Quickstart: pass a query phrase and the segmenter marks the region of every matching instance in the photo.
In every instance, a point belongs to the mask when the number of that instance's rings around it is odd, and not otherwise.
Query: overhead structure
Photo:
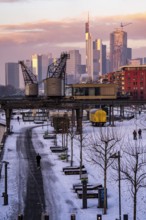
[[[58,59],[50,65],[48,67],[47,74],[47,78],[44,80],[45,96],[50,97],[60,97],[65,96],[65,83],[66,67],[67,59],[69,58],[69,54],[66,53],[62,53],[59,59]]]
[[[19,63],[21,66],[23,76],[25,85],[25,95],[28,96],[38,96],[38,87],[37,76],[33,74],[33,73],[24,63],[24,61],[19,61]]]

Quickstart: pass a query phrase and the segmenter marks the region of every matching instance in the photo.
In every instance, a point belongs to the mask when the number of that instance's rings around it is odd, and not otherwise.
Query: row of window
[[[143,95],[145,93],[142,91],[138,92],[136,89],[131,92],[131,88],[129,87],[128,86],[128,91],[132,94],[138,94]]]

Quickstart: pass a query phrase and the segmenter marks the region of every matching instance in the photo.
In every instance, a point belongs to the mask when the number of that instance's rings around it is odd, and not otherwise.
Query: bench
[[[102,184],[99,184],[95,185],[87,185],[87,190],[89,191],[98,190],[98,188],[102,187]],[[76,193],[81,190],[82,190],[82,185],[78,186],[75,186],[74,189]]]
[[[77,170],[75,169],[80,170],[80,167],[78,166],[67,166],[69,167],[65,167],[62,169],[64,173],[65,170],[73,170],[71,169]],[[82,166],[82,169],[85,168],[83,164]]]
[[[75,190],[76,187],[81,187],[82,189],[82,184],[80,183],[76,184],[73,184],[73,189]],[[94,186],[92,184],[88,184],[87,182],[87,186]]]
[[[89,192],[87,189],[87,195],[86,193],[87,198],[91,199],[94,198],[98,198],[98,190],[93,190],[92,193],[89,189]],[[82,199],[83,197],[83,191],[81,190],[76,192],[78,193],[77,194],[78,198]]]
[[[56,137],[56,135],[52,134],[53,135],[49,134],[44,134],[43,137],[45,139],[55,139]]]
[[[78,169],[72,169],[68,170],[64,170],[64,174],[67,175],[76,175],[80,174],[80,170]],[[88,172],[84,169],[82,169],[82,174],[84,174]]]
[[[67,148],[57,147],[50,147],[50,150],[54,153],[59,153],[64,152],[68,149]]]

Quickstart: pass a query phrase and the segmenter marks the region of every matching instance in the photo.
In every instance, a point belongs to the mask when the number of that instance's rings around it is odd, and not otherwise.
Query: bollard
[[[49,215],[47,214],[42,213],[42,215],[41,220],[49,220]]]
[[[23,215],[21,214],[18,215],[18,220],[23,220]]]
[[[123,220],[128,220],[128,215],[126,214],[123,215]]]
[[[102,220],[102,215],[98,214],[97,216],[97,220]]]
[[[71,220],[76,220],[76,218],[75,214],[71,214]]]
[[[82,194],[83,209],[86,208],[87,208],[87,181],[86,180],[82,180],[83,196]]]
[[[49,220],[49,215],[44,214],[46,215],[44,215],[44,220]]]

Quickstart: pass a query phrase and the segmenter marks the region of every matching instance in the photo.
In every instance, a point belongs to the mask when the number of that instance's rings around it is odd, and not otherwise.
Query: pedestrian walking
[[[20,125],[20,120],[19,116],[17,116],[17,120],[19,123]]]
[[[36,157],[37,166],[39,169],[40,165],[41,157],[39,154],[39,152]]]
[[[137,140],[137,133],[135,129],[133,132],[133,139],[136,140]]]
[[[140,128],[138,131],[139,139],[143,138],[142,137],[142,130]]]

